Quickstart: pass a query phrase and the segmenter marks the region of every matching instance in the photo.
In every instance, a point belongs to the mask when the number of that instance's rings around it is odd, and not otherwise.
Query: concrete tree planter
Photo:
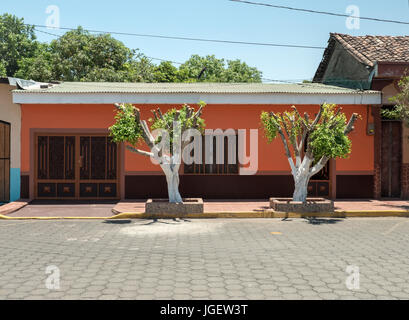
[[[176,216],[190,214],[200,214],[204,212],[203,199],[199,198],[187,198],[183,199],[183,203],[170,203],[168,199],[148,199],[145,205],[145,214],[165,215],[169,215]]]
[[[307,202],[301,202],[295,201],[291,198],[270,198],[270,206],[273,210],[277,212],[306,213],[330,213],[334,212],[334,201],[322,198],[307,198]]]

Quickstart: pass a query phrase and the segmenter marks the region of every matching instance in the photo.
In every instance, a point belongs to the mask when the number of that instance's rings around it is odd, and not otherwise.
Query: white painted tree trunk
[[[306,202],[307,197],[308,193],[308,185],[310,178],[308,172],[307,174],[303,174],[298,177],[299,178],[294,178],[295,182],[295,188],[293,196],[293,201],[302,202]]]
[[[294,165],[291,158],[288,159],[292,168],[293,177],[294,179],[295,187],[293,195],[293,201],[302,202],[306,202],[308,194],[308,185],[311,177],[320,171],[325,165],[328,160],[324,157],[314,166],[311,168],[312,163],[313,165],[313,159],[305,156],[302,162],[300,157],[296,157],[296,164]]]
[[[312,163],[312,159],[310,159],[306,156],[301,162],[301,157],[297,156],[296,161],[295,167],[290,157],[288,160],[292,166],[292,170],[295,186],[293,197],[293,201],[302,202],[306,202],[307,197],[308,193],[308,185],[311,175],[310,167]]]
[[[169,202],[172,203],[182,203],[183,201],[181,196],[179,192],[179,175],[178,171],[174,171],[170,170],[166,172],[165,173],[167,182]]]
[[[180,164],[173,164],[171,163],[175,161],[175,158],[171,157],[173,158],[169,158],[161,164],[160,165],[162,169],[165,174],[167,182],[169,202],[172,203],[183,203],[183,200],[179,192],[179,170]]]

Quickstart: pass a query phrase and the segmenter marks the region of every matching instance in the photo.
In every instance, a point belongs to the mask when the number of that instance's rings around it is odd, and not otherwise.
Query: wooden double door
[[[382,132],[381,155],[381,196],[387,198],[401,198],[401,173],[402,151],[402,121],[383,120],[382,123]]]
[[[9,202],[10,198],[10,132],[11,128],[10,124],[6,122],[0,121],[0,203]]]
[[[117,145],[107,135],[57,134],[47,135],[38,133],[35,137],[36,144],[35,169],[35,198],[40,199],[119,199],[119,172],[118,149]]]

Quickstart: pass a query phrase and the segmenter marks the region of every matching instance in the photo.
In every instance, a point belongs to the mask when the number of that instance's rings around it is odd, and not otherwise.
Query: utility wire
[[[298,48],[307,49],[317,49],[321,50],[326,49],[326,47],[289,44],[268,43],[262,42],[252,42],[229,40],[199,38],[187,37],[173,36],[148,34],[132,33],[125,32],[105,31],[100,30],[82,29],[84,30],[93,33],[110,34],[141,37],[155,38],[176,40],[193,41],[203,42],[222,43],[230,44],[249,45],[261,46],[278,47]],[[67,30],[72,31],[78,29],[66,27],[52,27],[55,29]],[[33,26],[39,28],[50,28],[46,26],[34,24]],[[28,23],[24,25],[29,25]]]
[[[346,14],[342,14],[338,13],[322,11],[307,9],[301,8],[297,8],[285,6],[269,4],[267,3],[255,2],[243,0],[229,0],[227,1],[246,4],[258,6],[262,6],[288,10],[319,14],[342,17],[355,18],[365,20],[375,21],[380,22],[400,24],[409,25],[409,22],[404,21],[384,19],[368,17],[355,16]]]
[[[263,81],[274,82],[293,83],[296,81],[301,81],[305,79],[286,80],[278,80],[266,78],[262,78]],[[170,62],[174,64],[183,65],[184,63],[174,61],[166,59],[158,58],[147,56],[145,57],[152,60],[156,60],[166,62]],[[63,36],[57,34],[44,31],[40,30],[36,27],[34,29],[39,32],[43,33],[53,36],[59,38]]]
[[[145,56],[145,57],[150,59],[155,60],[166,62],[170,62],[174,64],[182,65],[184,63],[168,60],[169,59],[156,58],[148,56]],[[57,34],[44,31],[40,30],[37,28],[35,28],[36,31],[53,36],[58,37],[56,38],[60,38],[63,36]]]
[[[301,83],[301,82],[306,79],[287,79],[283,80],[266,78],[263,77],[262,80],[268,82],[292,83]],[[169,59],[158,58],[147,56],[146,57],[146,58],[154,60],[162,61],[166,62],[168,61],[175,64],[181,65],[184,63],[168,60]],[[34,25],[36,31],[40,32],[57,37],[58,38],[62,37],[62,35],[60,35],[44,31],[38,29],[38,27],[44,27],[42,26]],[[339,79],[331,79],[331,82],[337,83],[342,82],[349,82],[353,80]],[[359,79],[356,81],[364,81],[368,79],[366,79]],[[62,29],[67,29],[65,28],[59,28]],[[76,30],[74,29],[69,29],[72,30]],[[93,31],[96,32],[100,32],[98,31]]]

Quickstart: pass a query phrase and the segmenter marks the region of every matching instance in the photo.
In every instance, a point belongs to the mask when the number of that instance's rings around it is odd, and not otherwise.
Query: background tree
[[[115,142],[126,142],[130,144],[126,148],[135,153],[159,160],[162,169],[166,176],[169,200],[172,203],[182,203],[183,201],[179,191],[179,170],[182,159],[182,151],[190,140],[185,142],[182,138],[187,129],[197,129],[202,132],[204,128],[204,121],[201,117],[202,111],[205,104],[200,102],[198,110],[187,105],[183,105],[180,109],[173,108],[163,114],[160,109],[152,110],[155,119],[151,119],[152,124],[150,129],[147,121],[142,119],[139,109],[130,104],[115,104],[118,111],[115,117],[116,123],[109,128],[110,134]],[[161,142],[164,142],[164,136],[154,137],[151,130],[160,129],[166,130],[169,138],[169,144],[164,148],[160,148]],[[150,151],[141,150],[137,147],[143,140]],[[176,147],[177,141],[181,141],[180,148]]]
[[[154,67],[154,73],[153,77],[155,82],[181,82],[180,75],[178,68],[173,65],[170,61],[162,61],[158,66]]]
[[[271,142],[279,135],[283,143],[286,156],[290,165],[295,184],[295,188],[293,196],[293,201],[297,201],[306,202],[308,191],[308,185],[310,178],[319,172],[331,158],[345,158],[351,153],[351,142],[347,135],[354,129],[354,124],[358,117],[358,114],[354,113],[348,122],[346,117],[336,105],[328,104],[320,105],[320,109],[314,120],[310,119],[308,112],[301,116],[296,107],[292,107],[293,110],[282,114],[271,112],[263,112],[261,115],[261,121],[268,141]]]
[[[38,48],[34,57],[22,58],[19,64],[20,69],[17,74],[19,77],[41,81],[59,80],[66,81],[99,81],[122,82],[131,82],[152,81],[153,77],[152,73],[153,69],[153,65],[146,57],[139,53],[126,47],[123,43],[106,34],[94,35],[80,28],[66,33],[61,37],[56,40],[53,40],[49,46],[45,44]]]
[[[52,80],[59,80],[53,68],[52,59],[53,54],[48,44],[39,44],[37,48],[33,57],[25,57],[19,60],[18,65],[18,69],[14,76],[19,78],[38,81],[43,82],[48,82]]]
[[[0,77],[6,77],[7,75],[6,68],[4,62],[0,60]]]
[[[24,19],[20,19],[15,16],[8,14],[4,14],[0,16],[0,58],[8,76],[14,76],[18,68],[18,61],[23,58],[29,57],[33,57],[39,43],[35,39],[34,27],[24,25]]]
[[[0,19],[0,67],[2,72],[8,75],[37,81],[48,82],[52,80],[69,81],[92,81],[129,82],[261,82],[261,73],[257,68],[251,67],[239,60],[229,60],[219,59],[212,55],[205,56],[193,55],[179,67],[175,67],[171,62],[163,62],[158,65],[153,64],[149,58],[136,50],[129,49],[121,42],[108,34],[95,35],[79,27],[48,43],[41,43],[36,40],[34,27],[25,25],[24,20],[8,14],[3,14]]]
[[[235,60],[228,60],[227,63],[228,67],[224,70],[223,75],[221,81],[224,82],[248,83],[251,82],[261,82],[262,73],[256,68],[248,66],[246,63],[241,61],[239,59]]]
[[[227,60],[227,66],[224,59],[219,59],[212,55],[202,57],[198,55],[192,55],[191,58],[179,67],[180,78],[185,82],[261,82],[261,72],[255,68],[250,67],[245,63],[238,60]]]

